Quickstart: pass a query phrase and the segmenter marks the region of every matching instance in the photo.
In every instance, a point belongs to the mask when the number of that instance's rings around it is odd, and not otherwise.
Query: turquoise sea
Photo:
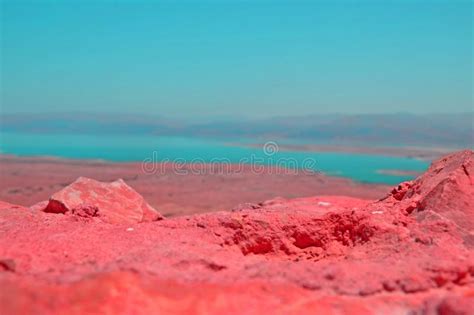
[[[51,134],[17,133],[0,133],[0,153],[22,156],[50,156],[79,159],[101,159],[111,161],[151,161],[210,162],[223,161],[233,163],[252,163],[303,168],[322,172],[329,175],[346,177],[361,182],[395,184],[412,178],[412,176],[380,174],[380,170],[424,171],[429,166],[428,162],[410,158],[376,155],[345,153],[334,153],[326,152],[322,153],[285,151],[277,149],[278,141],[268,143],[267,147],[250,147],[246,146],[252,139],[230,140],[226,141],[222,140],[192,138],[133,135],[83,135]],[[261,139],[257,143],[266,142]]]

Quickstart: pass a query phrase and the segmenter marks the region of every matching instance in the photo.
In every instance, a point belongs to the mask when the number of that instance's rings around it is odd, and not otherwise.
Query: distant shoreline
[[[285,151],[297,151],[306,152],[345,153],[360,154],[379,155],[411,158],[429,162],[437,159],[444,155],[461,150],[461,148],[429,147],[410,146],[392,147],[379,146],[379,147],[356,146],[352,145],[348,146],[340,145],[330,145],[308,144],[279,144],[278,149]],[[249,147],[263,147],[265,143],[254,143],[246,145]],[[242,146],[242,144],[235,143],[236,146]]]

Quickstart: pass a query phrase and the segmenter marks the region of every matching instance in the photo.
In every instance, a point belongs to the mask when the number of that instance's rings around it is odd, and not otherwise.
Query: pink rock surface
[[[76,216],[51,213],[0,203],[0,267],[0,314],[233,314],[262,314],[270,312],[281,314],[470,314],[474,308],[474,253],[472,239],[473,158],[474,152],[464,151],[449,156],[434,163],[428,172],[413,182],[401,184],[386,197],[374,202],[347,197],[331,196],[291,199],[280,198],[254,204],[243,204],[230,211],[180,217],[156,222],[131,221],[127,224],[107,224],[99,220],[81,220]],[[94,208],[81,207],[81,213],[94,213]]]
[[[99,217],[102,221],[112,223],[129,223],[149,221],[155,221],[163,218],[160,214],[145,201],[142,196],[135,191],[121,179],[110,183],[105,183],[84,177],[80,177],[76,181],[53,195],[50,199],[43,211],[51,213],[70,213],[82,217]],[[34,206],[41,207],[41,204]]]
[[[413,181],[402,183],[393,189],[391,193],[379,203],[375,203],[374,206],[381,204],[393,207],[414,217],[419,221],[442,220],[454,225],[457,229],[464,237],[466,242],[474,246],[474,160],[472,151],[466,150],[442,158],[434,162],[428,170],[428,171]]]

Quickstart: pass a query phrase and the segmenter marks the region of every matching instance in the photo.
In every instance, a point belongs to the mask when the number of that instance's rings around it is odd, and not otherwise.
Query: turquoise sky
[[[3,113],[89,111],[150,112],[157,115],[187,117],[223,116],[233,117],[240,116],[255,117],[316,114],[320,113],[455,112],[470,111],[473,107],[472,57],[473,35],[472,19],[473,6],[471,1],[401,1],[313,1],[309,2],[287,1],[179,1],[171,2],[145,1],[2,1],[1,32],[2,47],[1,64],[2,84],[1,109]]]

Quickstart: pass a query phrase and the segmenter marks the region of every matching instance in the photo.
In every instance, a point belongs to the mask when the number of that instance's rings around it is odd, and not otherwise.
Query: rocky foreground
[[[365,199],[377,199],[390,189],[388,185],[358,183],[346,178],[327,176],[320,173],[292,172],[266,167],[260,172],[253,171],[251,167],[243,165],[226,165],[220,171],[213,169],[212,165],[201,164],[186,164],[186,175],[175,170],[172,163],[153,163],[158,172],[144,172],[142,163],[117,163],[101,161],[75,160],[52,158],[7,156],[0,154],[0,200],[28,207],[36,203],[47,199],[53,194],[67,186],[81,176],[92,178],[100,181],[109,182],[121,178],[142,196],[165,217],[170,217],[227,210],[231,209],[243,201],[256,203],[280,196],[286,198],[297,198],[318,195],[331,195],[335,194]]]
[[[229,211],[165,219],[137,193],[121,180],[108,184],[82,178],[52,195],[50,199],[28,208],[0,202],[0,314],[342,314],[473,314],[474,304],[474,151],[462,151],[435,161],[428,171],[414,181],[402,183],[383,198],[375,202],[348,197],[325,196],[294,199],[275,199],[256,204],[244,204]]]

